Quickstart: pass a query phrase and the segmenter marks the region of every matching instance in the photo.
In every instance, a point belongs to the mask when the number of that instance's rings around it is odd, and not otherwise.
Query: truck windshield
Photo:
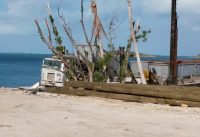
[[[43,65],[43,67],[47,68],[51,68],[51,69],[60,71],[61,69],[61,61],[53,60],[44,60]]]

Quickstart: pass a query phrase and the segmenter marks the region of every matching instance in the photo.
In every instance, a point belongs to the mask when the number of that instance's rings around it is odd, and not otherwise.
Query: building
[[[184,60],[180,60],[182,61],[177,61],[178,65],[178,75],[177,77],[178,81],[178,85],[193,85],[200,84],[200,60],[190,60],[192,61]],[[143,61],[142,64],[144,73],[147,81],[151,81],[152,80],[152,76],[153,74],[154,78],[153,80],[158,82],[160,85],[166,84],[169,76],[169,62],[155,61]],[[140,75],[137,63],[136,61],[130,61],[130,64],[131,70],[136,79],[140,79]]]

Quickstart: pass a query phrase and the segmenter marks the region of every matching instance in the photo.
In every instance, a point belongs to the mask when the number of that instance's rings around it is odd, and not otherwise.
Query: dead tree
[[[90,39],[90,41],[88,35],[87,34],[85,25],[84,20],[84,10],[83,1],[85,0],[81,0],[81,20],[80,20],[82,28],[85,38],[86,41],[90,49],[91,54],[94,55],[93,48],[92,50],[92,46],[93,32]]]
[[[97,39],[97,44],[99,48],[99,55],[102,59],[104,55],[104,50],[102,42],[102,38],[103,34],[107,39],[107,36],[102,24],[98,15],[97,5],[95,0],[93,0],[91,1],[91,5],[93,16],[93,22],[92,33],[92,37],[94,34],[96,41]]]
[[[72,34],[71,28],[70,27],[67,23],[64,17],[64,15],[59,12],[59,9],[58,12],[59,16],[63,23],[63,26],[65,33],[69,39],[72,45],[77,52],[78,53],[77,56],[81,56],[80,57],[82,60],[84,64],[86,64],[89,74],[89,81],[92,82],[93,82],[93,75],[92,75],[94,70],[94,66],[93,62],[90,61],[87,57],[83,55],[78,46],[78,45],[75,40]]]
[[[39,24],[39,22],[36,18],[34,21],[38,30],[38,32],[40,35],[42,41],[46,44],[53,54],[54,55],[59,59],[62,60],[62,61],[65,65],[66,69],[70,75],[74,80],[78,80],[77,79],[74,73],[71,69],[72,66],[65,60],[63,55],[63,51],[58,48],[55,46],[53,46],[51,30],[47,19],[45,17],[45,21],[48,32],[48,37],[46,37],[41,28]],[[48,7],[49,19],[51,23],[52,28],[54,32],[53,32],[55,37],[55,41],[57,38],[58,42],[57,40],[56,42],[59,44],[63,43],[61,42],[61,38],[58,34],[57,28],[56,27],[53,21],[54,20],[52,14],[51,16],[50,7],[48,3]],[[58,47],[60,46],[62,45],[58,45]]]
[[[122,61],[122,65],[120,67],[120,79],[121,83],[125,83],[125,79],[127,75],[128,69],[127,70],[128,66],[128,61],[130,54],[131,48],[132,38],[130,37],[128,41],[128,42],[125,53],[124,52],[125,56],[124,54],[124,60]]]
[[[93,17],[93,24],[91,28],[91,37],[88,36],[85,25],[84,20],[84,13],[83,0],[81,0],[81,18],[80,20],[83,32],[86,42],[88,45],[90,49],[90,51],[92,55],[96,54],[96,56],[95,60],[89,60],[87,56],[81,52],[77,43],[74,37],[73,37],[71,29],[69,25],[65,19],[63,14],[60,13],[59,8],[58,10],[58,14],[63,24],[64,31],[71,44],[73,47],[77,52],[78,63],[79,62],[81,62],[87,66],[87,70],[88,70],[87,74],[82,73],[84,77],[88,74],[88,80],[93,83],[94,73],[96,73],[102,76],[106,73],[106,67],[108,67],[109,61],[113,58],[112,54],[109,54],[112,52],[106,52],[104,49],[102,41],[103,37],[103,36],[109,41],[109,45],[111,45],[111,46],[110,50],[114,50],[114,45],[113,47],[112,40],[111,31],[113,31],[113,24],[115,24],[113,20],[111,20],[109,27],[109,37],[111,38],[108,38],[105,30],[104,29],[100,19],[98,15],[97,9],[97,5],[95,1],[96,0],[91,0],[91,5]],[[78,66],[72,66],[70,60],[68,63],[64,58],[62,52],[59,50],[62,46],[62,41],[60,36],[57,30],[57,28],[54,22],[54,19],[51,12],[50,6],[48,4],[48,13],[51,26],[51,29],[49,26],[47,19],[45,19],[46,24],[48,31],[48,38],[46,37],[45,36],[40,27],[38,20],[35,20],[36,25],[40,34],[42,41],[47,45],[54,55],[55,55],[64,62],[67,69],[76,81],[77,78],[74,69],[78,69]],[[138,54],[137,58],[139,58],[138,61],[141,64],[139,56],[137,49],[134,27],[132,21],[133,21],[131,12],[130,11],[131,23],[131,37],[129,40],[128,46],[127,46],[125,54],[125,59],[122,66],[121,70],[125,71],[122,73],[124,77],[126,73],[127,69],[129,55],[131,47],[132,39],[133,41],[135,46],[135,50]],[[53,31],[57,45],[57,47],[53,46],[51,31]],[[93,41],[94,45],[98,47],[98,49],[96,53],[94,53],[93,46]],[[101,68],[100,69],[96,69],[97,65],[101,66]],[[133,31],[133,36],[132,33],[132,29]],[[78,70],[81,71],[83,70]],[[144,84],[144,79],[143,82]]]
[[[86,41],[90,49],[91,54],[94,55],[92,47],[92,41],[94,36],[98,41],[102,40],[101,39],[101,33],[105,34],[106,36],[105,30],[104,30],[99,18],[98,14],[97,13],[97,8],[96,3],[95,1],[91,1],[91,4],[92,12],[94,16],[92,30],[92,34],[90,40],[87,34],[84,22],[84,16],[83,9],[84,11],[83,4],[83,0],[81,0],[81,18],[80,23],[81,21],[82,30],[83,30]],[[59,16],[63,23],[64,30],[72,45],[76,50],[78,54],[82,59],[82,61],[86,64],[88,71],[89,77],[89,81],[92,82],[93,82],[93,78],[94,66],[94,60],[90,60],[85,56],[83,55],[78,47],[78,46],[74,38],[73,37],[71,29],[67,23],[63,15],[59,11]],[[104,56],[104,51],[102,43],[98,42],[99,49],[98,56],[101,58],[105,57]]]

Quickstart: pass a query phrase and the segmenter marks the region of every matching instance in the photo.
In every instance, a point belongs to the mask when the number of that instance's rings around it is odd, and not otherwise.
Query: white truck
[[[48,86],[63,87],[64,85],[65,78],[64,71],[64,63],[62,63],[62,61],[58,59],[49,58],[45,58],[43,61],[41,74],[41,78],[40,85],[44,86]]]

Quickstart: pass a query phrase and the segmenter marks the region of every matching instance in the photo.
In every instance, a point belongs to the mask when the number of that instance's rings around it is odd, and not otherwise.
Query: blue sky
[[[47,15],[46,8],[46,2],[50,3],[54,14],[57,16],[57,7],[62,4],[62,10],[73,31],[73,34],[78,43],[85,43],[82,31],[80,25],[80,4],[79,0],[0,0],[0,52],[7,53],[49,53],[49,51],[45,45],[41,41],[33,20],[37,17],[45,31],[44,19]],[[140,52],[152,54],[169,55],[170,31],[170,8],[171,0],[133,0],[133,12],[135,19],[140,21],[143,29],[149,29],[152,31],[147,42],[139,42],[138,44]],[[179,21],[178,25],[179,29],[178,55],[196,55],[200,54],[200,0],[177,0]],[[98,6],[98,11],[105,29],[107,30],[108,19],[114,15],[118,17],[119,28],[116,30],[114,42],[116,46],[125,46],[127,43],[127,39],[129,35],[129,28],[127,8],[127,4],[126,0],[97,0]],[[89,2],[91,0],[85,0],[84,7],[85,5],[85,22],[87,22],[88,33],[90,33],[90,26],[92,18]],[[69,41],[66,37],[61,26],[62,22],[58,19],[56,22],[64,40],[64,45],[72,51]]]

